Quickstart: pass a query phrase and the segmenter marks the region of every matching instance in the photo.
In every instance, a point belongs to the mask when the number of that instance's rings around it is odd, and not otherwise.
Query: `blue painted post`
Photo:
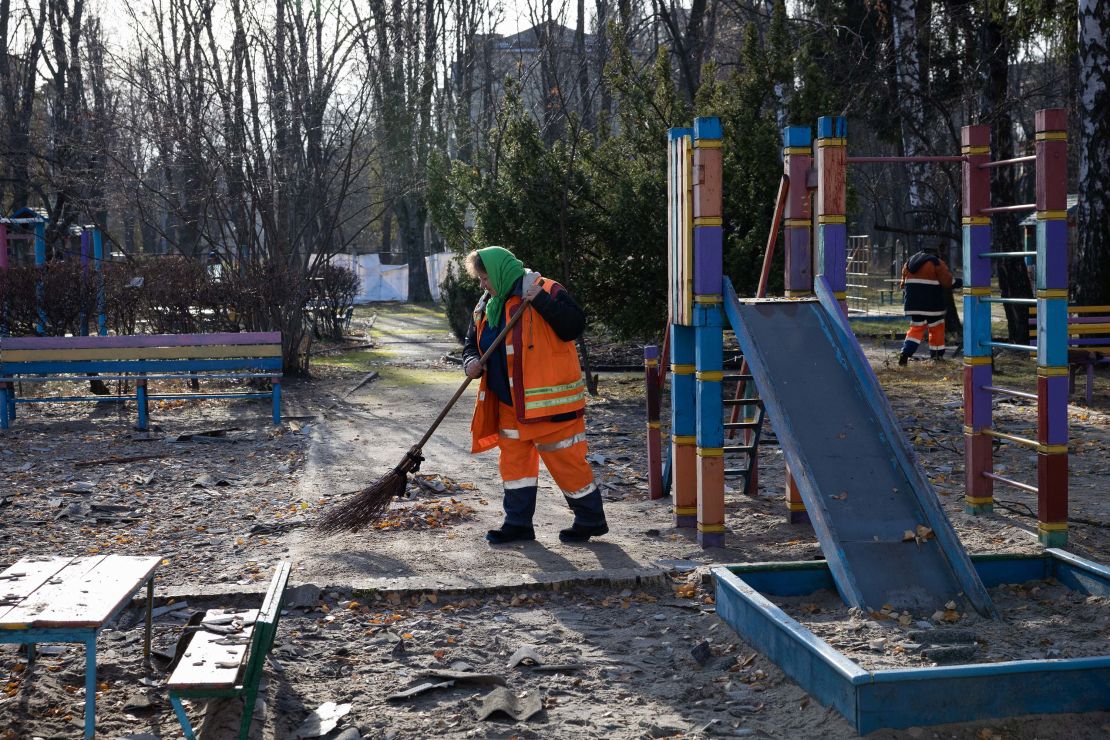
[[[719,547],[724,545],[724,439],[722,390],[723,370],[723,318],[721,313],[723,268],[722,257],[723,244],[722,189],[723,182],[722,153],[723,135],[719,117],[702,117],[695,120],[694,131],[693,226],[694,264],[694,305],[696,382],[697,522],[699,543],[704,547]]]
[[[91,234],[87,229],[83,229],[80,234],[80,263],[82,307],[79,316],[78,326],[81,336],[85,336],[89,335],[88,318],[84,306],[84,299],[86,294],[88,283],[88,270],[91,247]]]
[[[9,397],[12,392],[9,388],[8,382],[0,382],[0,429],[9,429],[11,420],[10,415],[10,406]]]
[[[846,313],[846,245],[847,241],[846,214],[846,119],[842,116],[825,116],[818,119],[817,148],[816,164],[818,184],[816,208],[818,229],[816,269],[818,274],[824,276],[830,289]]]
[[[990,160],[990,127],[986,125],[963,126],[961,137],[961,152],[966,158],[962,165],[962,209],[964,340],[964,431],[965,453],[965,511],[974,515],[993,512],[993,481],[983,474],[993,472],[992,439],[989,435],[992,425],[992,408],[990,391],[984,389],[992,384],[990,303],[983,300],[991,295],[991,260],[981,255],[991,251],[992,229],[989,215],[984,215],[981,210],[990,206],[990,170],[980,166]]]
[[[103,268],[104,259],[102,234],[99,228],[93,226],[92,233],[94,265],[97,276],[97,292],[98,334],[104,336],[108,334],[106,316],[105,279]]]
[[[138,418],[137,429],[143,431],[147,430],[149,425],[148,416],[147,380],[145,378],[136,380],[136,398],[138,409]]]
[[[279,425],[281,421],[281,409],[282,387],[280,378],[272,380],[272,401],[273,407],[272,412],[274,425]]]
[[[96,713],[95,703],[96,699],[96,634],[94,630],[86,641],[86,685],[84,733],[86,740],[92,740],[95,735]]]
[[[34,227],[34,249],[35,263],[40,271],[40,276],[36,286],[36,303],[39,320],[36,326],[36,334],[45,335],[47,322],[44,308],[45,302],[45,288],[41,270],[45,270],[46,255],[45,232],[45,221],[39,220]]]
[[[176,715],[183,729],[183,734],[187,740],[195,740],[195,736],[181,701],[178,697],[171,696],[170,701]],[[246,706],[243,711],[247,711]]]
[[[0,272],[6,273],[9,264],[8,241],[8,233],[6,224],[0,222]],[[3,297],[3,302],[0,306],[0,337],[8,336],[8,325],[9,305],[6,293]]]

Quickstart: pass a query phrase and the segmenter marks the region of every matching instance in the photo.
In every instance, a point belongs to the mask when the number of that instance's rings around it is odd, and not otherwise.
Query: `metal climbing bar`
[[[991,341],[989,342],[982,342],[981,345],[994,348],[1007,349],[1011,349],[1021,351],[1037,352],[1039,348],[1035,345],[1024,345],[1002,342]]]
[[[1038,205],[1035,203],[1030,203],[1028,204],[1024,204],[1005,206],[1000,206],[981,208],[979,212],[988,214],[995,213],[1003,213],[1036,210]]]
[[[1029,400],[1037,401],[1038,397],[1036,393],[1025,392],[1004,388],[998,387],[991,385],[986,385],[982,387],[989,392],[1021,398]]]
[[[1005,440],[1033,448],[1037,448],[1042,445],[1035,440],[1020,436],[1002,432],[992,429],[988,429],[981,432],[987,436]]]
[[[1015,257],[1036,256],[1036,251],[1017,251],[1013,252],[985,252],[978,255],[981,258],[1008,258]]]
[[[1037,488],[1031,485],[1001,476],[991,472],[983,472],[982,475],[987,478],[1031,493],[1038,494],[1039,492]]]
[[[1028,155],[1009,159],[986,162],[979,164],[978,167],[983,169],[1024,163],[1036,161],[1036,155]]]
[[[1003,297],[997,296],[984,296],[979,298],[981,302],[990,303],[1024,305],[1037,306],[1037,300],[1033,298]]]
[[[898,163],[933,163],[964,162],[966,158],[961,155],[923,155],[921,156],[847,156],[846,161],[850,164]]]

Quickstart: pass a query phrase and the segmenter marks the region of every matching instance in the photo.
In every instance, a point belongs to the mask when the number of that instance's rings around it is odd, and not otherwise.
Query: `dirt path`
[[[217,606],[255,606],[275,560],[292,560],[294,592],[282,621],[252,737],[292,738],[309,713],[327,701],[351,706],[329,738],[453,738],[856,737],[846,720],[811,699],[715,616],[708,570],[713,564],[819,558],[820,550],[809,526],[788,524],[784,515],[782,453],[773,443],[761,448],[761,494],[745,499],[729,484],[726,547],[704,551],[690,532],[672,529],[669,503],[650,502],[646,493],[642,380],[638,373],[602,376],[601,395],[588,403],[588,434],[598,480],[603,485],[611,534],[585,546],[567,546],[556,538],[571,516],[547,474],[542,472],[535,543],[493,548],[482,537],[501,520],[497,456],[468,453],[472,390],[425,449],[430,484],[394,510],[383,527],[326,539],[309,527],[324,505],[372,481],[396,464],[461,382],[460,368],[442,357],[458,349],[441,316],[418,306],[378,306],[372,350],[320,358],[314,382],[288,384],[288,424],[274,431],[256,405],[213,402],[158,410],[159,440],[130,435],[126,416],[48,404],[3,437],[0,548],[3,566],[25,553],[105,551],[166,554],[158,593],[181,606],[156,619],[155,646],[171,648],[191,612]],[[1035,519],[1017,513],[1037,503],[1021,491],[998,491],[999,511],[989,518],[963,515],[960,365],[919,363],[898,370],[887,348],[869,345],[868,353],[962,540],[971,552],[1035,552]],[[83,650],[71,647],[43,656],[32,672],[13,647],[0,645],[0,739],[76,736],[81,722]],[[99,648],[99,734],[108,737],[176,737],[180,734],[157,672],[148,674],[141,664],[141,610],[136,606],[103,636]],[[1109,420],[1102,411],[1071,406],[1072,434],[1072,551],[1107,562]],[[1029,717],[873,734],[880,738],[1100,738],[1110,735],[1110,713]],[[491,686],[458,681],[409,698],[389,700],[390,695],[428,681],[429,670],[491,673],[519,698],[539,697],[543,710],[526,720],[478,717]],[[1001,450],[997,461],[1017,478],[1029,480],[1035,461],[1022,451]],[[1036,410],[1022,403],[998,405],[997,416],[1025,434]],[[173,441],[182,431],[236,427],[219,441]],[[226,737],[237,709],[213,710],[208,737]],[[157,453],[165,458],[79,468],[89,460]],[[524,645],[555,670],[509,660]],[[370,313],[359,311],[354,328],[369,328]],[[1101,377],[1097,404],[1110,405]]]

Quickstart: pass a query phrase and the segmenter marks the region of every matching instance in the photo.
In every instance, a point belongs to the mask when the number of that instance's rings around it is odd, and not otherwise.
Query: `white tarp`
[[[354,302],[361,303],[383,301],[405,301],[408,297],[408,276],[409,270],[407,265],[382,265],[378,254],[366,254],[360,255],[338,254],[331,258],[331,264],[352,269],[359,276],[361,288]],[[441,283],[446,276],[451,257],[450,253],[439,253],[425,257],[431,294],[434,300],[439,300]]]
[[[441,286],[448,273],[448,269],[452,259],[452,255],[446,252],[429,255],[425,259],[429,285],[433,300],[439,301],[441,296]]]

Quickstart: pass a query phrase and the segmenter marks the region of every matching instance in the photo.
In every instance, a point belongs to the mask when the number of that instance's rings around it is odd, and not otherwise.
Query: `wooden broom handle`
[[[445,406],[417,444],[410,451],[410,455],[414,453],[418,455],[420,451],[467,388],[473,378],[468,376]],[[504,342],[509,332],[516,324],[527,306],[531,302],[531,298],[525,298],[521,303],[506,325],[498,335],[493,343],[481,356],[478,361],[483,367],[492,353]]]

